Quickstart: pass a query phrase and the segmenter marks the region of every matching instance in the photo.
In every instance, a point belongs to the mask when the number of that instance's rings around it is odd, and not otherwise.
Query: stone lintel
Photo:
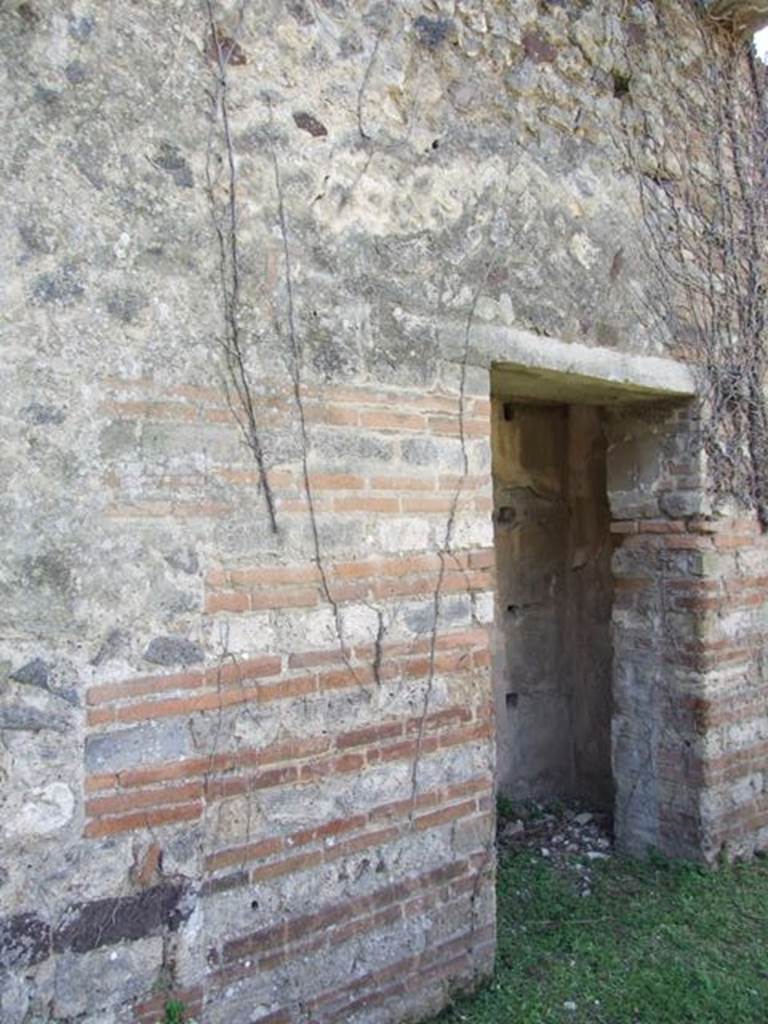
[[[688,398],[696,395],[696,382],[692,370],[681,362],[663,357],[628,354],[604,347],[571,343],[521,330],[480,325],[471,329],[469,361],[491,367],[493,395],[500,398],[518,398],[579,404],[610,405]]]

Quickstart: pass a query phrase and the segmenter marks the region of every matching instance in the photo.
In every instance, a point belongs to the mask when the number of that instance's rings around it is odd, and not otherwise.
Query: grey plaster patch
[[[134,421],[115,421],[106,425],[100,432],[98,441],[100,453],[104,458],[117,458],[125,456],[134,449],[136,442],[136,431]]]
[[[353,347],[336,344],[318,344],[318,339],[313,337],[308,340],[308,345],[312,366],[324,380],[329,382],[352,376],[359,367],[359,353]]]
[[[5,972],[0,979],[0,1019],[6,1024],[22,1024],[27,1017],[30,1000],[27,981],[24,977]]]
[[[34,91],[34,95],[36,100],[53,115],[58,114],[59,105],[61,98],[61,93],[55,89],[37,84]]]
[[[404,462],[411,465],[423,466],[438,465],[449,470],[461,469],[463,463],[461,446],[451,441],[439,441],[427,438],[409,438],[401,442],[401,456]]]
[[[73,581],[72,567],[63,551],[54,549],[40,554],[26,556],[22,562],[22,570],[26,584],[41,588],[45,587],[63,594],[68,592]]]
[[[50,254],[54,252],[57,245],[55,234],[51,227],[36,220],[33,215],[28,218],[19,222],[17,228],[20,238],[29,251],[36,254]]]
[[[83,297],[85,291],[82,279],[74,265],[70,263],[66,263],[53,272],[49,272],[39,275],[34,281],[32,291],[33,298],[41,303],[48,304],[55,303],[63,305],[70,305]]]
[[[711,511],[711,498],[700,490],[692,490],[661,494],[659,498],[659,506],[662,512],[674,518],[708,515]]]
[[[408,629],[417,634],[427,634],[431,632],[435,623],[435,609],[433,600],[429,598],[427,602],[404,610],[403,619]],[[443,626],[467,621],[471,614],[471,600],[465,595],[445,597],[440,601],[439,620]]]
[[[125,324],[135,322],[141,312],[147,305],[147,298],[143,293],[126,289],[115,289],[107,294],[105,298],[105,305],[109,314]]]
[[[34,27],[40,20],[40,16],[34,8],[33,5],[25,0],[16,9],[16,13],[24,25],[27,29]]]
[[[196,552],[192,547],[182,548],[180,547],[173,550],[164,556],[167,563],[170,567],[189,575],[197,575],[200,569],[200,563]]]
[[[66,953],[57,958],[55,978],[53,1009],[56,1020],[112,1021],[118,1018],[112,1014],[119,1005],[143,995],[152,990],[162,955],[162,938],[153,937],[128,944],[82,954]]]
[[[167,142],[162,142],[152,160],[155,165],[170,174],[177,187],[190,188],[194,186],[194,179],[192,171],[188,163],[177,146]]]
[[[394,444],[390,441],[370,435],[341,435],[337,432],[317,428],[313,434],[313,453],[325,460],[324,465],[330,464],[345,465],[350,467],[358,466],[362,462],[369,461],[388,463],[394,460]]]
[[[34,401],[25,406],[21,410],[21,414],[25,420],[34,425],[60,425],[66,418],[67,414],[62,408]]]

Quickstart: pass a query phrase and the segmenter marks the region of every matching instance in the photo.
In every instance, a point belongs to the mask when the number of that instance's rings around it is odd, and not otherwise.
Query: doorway
[[[612,596],[610,515],[606,489],[606,445],[601,407],[497,396],[492,402],[492,444],[497,585],[495,672],[497,687],[499,789],[513,799],[580,801],[597,810],[611,811],[614,800],[611,764],[612,671],[611,622]]]
[[[493,647],[493,672],[497,728],[497,778],[499,791],[515,800],[563,798],[586,803],[590,810],[613,811],[614,836],[621,849],[642,854],[651,846],[676,856],[701,853],[696,723],[689,696],[700,675],[676,659],[687,643],[698,643],[699,613],[670,609],[670,599],[705,572],[694,549],[709,542],[689,535],[687,517],[707,514],[706,466],[697,432],[696,381],[688,368],[671,360],[561,341],[516,330],[478,330],[474,343],[490,364],[497,590]]]

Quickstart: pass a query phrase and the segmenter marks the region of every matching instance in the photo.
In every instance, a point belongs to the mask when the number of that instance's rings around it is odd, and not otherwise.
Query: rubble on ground
[[[509,804],[499,816],[497,839],[500,854],[527,851],[537,855],[557,869],[573,874],[579,893],[587,898],[591,893],[594,864],[612,857],[611,814],[587,810],[583,806],[575,804],[545,804],[529,800],[519,804]]]

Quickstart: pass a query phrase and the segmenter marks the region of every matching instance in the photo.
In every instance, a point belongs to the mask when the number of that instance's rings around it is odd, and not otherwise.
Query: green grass
[[[739,1024],[768,1023],[768,864],[763,860],[750,865],[724,866],[712,872],[655,858],[643,863],[617,857],[595,864],[592,895],[578,897],[567,872],[558,872],[534,853],[527,851],[503,857],[498,867],[498,954],[494,978],[472,998],[461,998],[435,1020],[443,1024],[541,1024],[548,1021],[575,1024]]]
[[[162,1024],[184,1024],[185,1020],[185,1007],[183,1001],[172,999],[165,1002],[164,1013],[164,1018]]]

